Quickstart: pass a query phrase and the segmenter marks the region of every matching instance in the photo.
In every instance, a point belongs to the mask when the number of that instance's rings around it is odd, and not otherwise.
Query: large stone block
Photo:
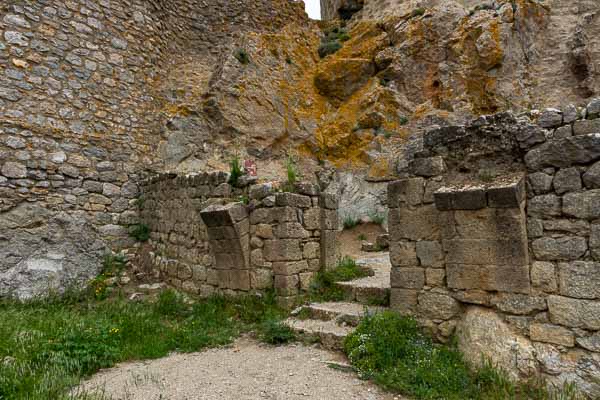
[[[555,325],[534,323],[530,327],[530,336],[531,340],[536,341],[555,344],[569,347],[573,347],[575,344],[575,338],[573,333],[569,330],[563,327]]]
[[[309,208],[313,205],[310,196],[306,196],[293,193],[286,192],[284,193],[276,193],[276,205],[279,207],[284,207],[286,206],[298,208]]]
[[[388,207],[393,208],[402,207],[407,205],[414,206],[420,205],[423,201],[425,186],[425,180],[422,178],[413,178],[393,182],[388,185]]]
[[[534,288],[541,290],[548,293],[554,293],[558,289],[558,285],[555,272],[555,267],[553,263],[547,262],[533,262],[531,269],[531,282]]]
[[[413,209],[408,209],[404,208],[394,209],[390,209],[388,226],[389,226],[391,241],[394,242],[406,239],[415,241],[424,240],[439,240],[441,228],[445,225],[449,216],[439,212],[433,205],[428,205]]]
[[[547,174],[543,172],[537,172],[528,175],[528,182],[530,190],[536,195],[540,195],[548,193],[552,190],[553,176]]]
[[[261,290],[273,288],[273,271],[266,269],[255,269],[251,271],[250,279],[251,277],[251,285],[252,289]]]
[[[299,274],[300,272],[304,272],[308,271],[308,264],[306,260],[300,261],[277,262],[273,262],[272,266],[274,274],[279,275],[290,275]]]
[[[306,259],[314,259],[319,258],[320,252],[320,244],[317,242],[309,242],[304,244],[303,251],[303,257]]]
[[[400,241],[398,242],[390,242],[390,261],[393,266],[416,266],[420,264],[417,258],[416,247],[415,242]]]
[[[442,268],[427,268],[425,272],[426,276],[426,284],[431,287],[440,287],[445,286],[445,277],[446,271]]]
[[[491,297],[491,304],[501,311],[507,313],[519,315],[528,315],[534,312],[544,311],[547,310],[547,304],[544,298],[535,296],[509,293],[501,293]]]
[[[571,216],[576,218],[592,220],[600,217],[600,190],[591,190],[586,192],[576,193],[568,193],[563,198],[563,213],[568,216]]]
[[[339,235],[339,231],[333,231],[325,230],[321,232],[321,241],[320,245],[321,257],[321,267],[327,270],[335,268],[337,264],[340,257],[339,252],[338,239]]]
[[[487,201],[486,192],[484,187],[476,187],[453,188],[445,187],[440,189],[434,193],[435,202],[437,209],[441,211],[458,210],[476,210],[484,208],[487,206]]]
[[[572,167],[570,168],[562,169],[558,171],[555,175],[553,183],[554,189],[557,194],[561,194],[574,191],[579,191],[582,187],[582,183],[581,176],[577,168]]]
[[[281,223],[275,226],[274,231],[276,238],[282,239],[295,238],[299,239],[306,238],[310,237],[310,232],[304,229],[303,225],[298,222],[288,222],[284,223]]]
[[[266,261],[298,261],[302,259],[302,252],[300,246],[300,241],[296,239],[282,239],[278,240],[266,240],[263,250],[263,254]]]
[[[438,241],[421,241],[416,243],[416,255],[420,262],[420,265],[432,267],[433,266],[439,266],[443,265],[444,255],[441,243]]]
[[[234,290],[238,290],[247,291],[251,289],[250,280],[250,270],[229,270],[229,288]]]
[[[496,266],[490,265],[475,265],[453,264],[446,264],[446,277],[449,288],[458,289],[479,289],[487,291],[496,291],[518,293],[529,293],[530,287],[529,269],[528,265],[519,266],[515,265]]]
[[[529,263],[528,248],[526,240],[509,239],[500,240],[486,239],[465,239],[443,240],[443,247],[446,254],[446,262],[456,264],[491,265],[526,265]]]
[[[320,220],[321,216],[321,209],[317,207],[314,207],[304,211],[303,216],[303,221],[304,227],[308,230],[317,230],[321,229],[321,224]]]
[[[589,246],[592,256],[596,261],[600,261],[600,224],[596,223],[591,225],[591,229],[589,242]]]
[[[591,330],[600,330],[600,301],[574,299],[566,297],[558,296],[548,296],[549,316],[551,321],[556,324],[574,328],[581,328]]]
[[[586,164],[600,159],[600,134],[596,133],[595,134],[579,135],[547,142],[539,146],[528,152],[525,158],[526,165],[530,170],[537,171],[547,167],[555,167],[564,168],[579,164]]]
[[[458,237],[468,239],[511,239],[518,241],[522,240],[526,241],[526,218],[524,212],[519,208],[486,208],[481,210],[469,211],[454,211],[455,231]]]
[[[419,316],[424,316],[428,318],[439,320],[447,320],[452,318],[459,314],[461,310],[460,303],[458,302],[448,294],[431,291],[429,292],[421,292],[418,296],[418,310]]]
[[[392,267],[391,272],[391,276],[390,280],[392,288],[415,289],[422,289],[425,284],[425,274],[423,268],[397,267]]]
[[[410,162],[409,166],[410,172],[414,175],[426,177],[431,177],[443,174],[446,170],[446,165],[443,158],[440,155],[435,157],[425,158],[416,158]]]
[[[559,272],[560,294],[565,296],[583,299],[600,299],[600,263],[583,261],[577,261],[568,263],[559,263],[558,268]]]
[[[338,230],[340,225],[339,222],[338,214],[337,210],[322,209],[321,212],[320,221],[321,225],[321,229],[328,230]]]
[[[488,206],[494,208],[519,208],[524,200],[526,199],[526,192],[524,177],[520,176],[515,178],[512,182],[506,183],[496,183],[487,189],[487,198]]]
[[[250,216],[250,222],[252,225],[261,224],[269,224],[279,222],[297,222],[299,221],[297,209],[290,207],[275,207],[273,208],[260,208],[253,210]]]
[[[391,309],[404,315],[413,315],[416,313],[418,301],[418,290],[410,289],[404,289],[392,288],[390,295],[390,307]]]
[[[532,217],[545,218],[543,217],[550,218],[562,215],[561,214],[561,198],[553,194],[537,196],[529,200],[528,205],[528,215]]]
[[[537,260],[544,261],[549,261],[562,260],[567,261],[572,260],[576,260],[583,256],[587,250],[587,243],[584,237],[571,236],[573,237],[558,237],[560,238],[545,237],[534,240],[532,244],[532,249]]]

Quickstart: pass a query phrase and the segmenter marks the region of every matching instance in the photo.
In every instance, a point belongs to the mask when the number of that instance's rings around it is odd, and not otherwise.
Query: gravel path
[[[83,383],[82,388],[88,391],[98,390],[117,400],[246,400],[252,399],[287,400],[305,399],[328,400],[393,400],[399,397],[384,393],[370,383],[359,380],[355,374],[331,368],[328,363],[346,363],[341,355],[318,348],[296,344],[283,347],[273,347],[262,345],[248,338],[241,338],[230,348],[212,349],[201,353],[177,354],[158,360],[124,364],[112,369],[105,370]]]

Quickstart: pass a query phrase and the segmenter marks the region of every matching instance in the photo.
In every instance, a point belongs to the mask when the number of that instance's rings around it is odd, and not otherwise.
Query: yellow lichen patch
[[[369,167],[367,175],[370,180],[388,179],[393,173],[392,169],[393,167],[391,161],[386,157],[378,157]]]
[[[456,31],[451,41],[450,49],[454,57],[462,64],[464,73],[455,76],[456,82],[462,82],[462,87],[473,111],[480,114],[497,112],[499,108],[499,103],[496,93],[497,79],[494,74],[489,71],[502,65],[504,51],[501,39],[499,22],[497,18],[484,17],[465,17]],[[443,92],[442,96],[444,101],[450,102],[456,94]]]

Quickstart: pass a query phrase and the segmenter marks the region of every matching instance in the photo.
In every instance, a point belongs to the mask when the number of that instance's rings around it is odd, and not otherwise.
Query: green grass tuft
[[[246,65],[250,63],[250,58],[249,54],[246,49],[242,48],[239,48],[234,51],[234,56],[242,65]]]
[[[343,225],[344,229],[351,229],[359,225],[360,221],[359,219],[353,216],[349,215],[348,214],[345,218],[344,216]]]
[[[474,400],[503,400],[507,399],[522,400],[575,400],[579,398],[572,386],[548,391],[541,382],[518,385],[511,383],[504,373],[487,363],[477,373],[469,367],[454,344],[446,345],[436,344],[427,336],[422,333],[414,319],[391,312],[386,312],[365,317],[355,332],[345,339],[344,349],[350,361],[362,378],[371,379],[386,389],[419,399]]]
[[[215,297],[192,304],[186,304],[178,293],[171,290],[161,293],[157,302],[130,302],[120,299],[95,300],[80,293],[61,298],[50,297],[29,302],[0,301],[0,314],[4,318],[0,328],[0,399],[22,400],[37,399],[101,399],[102,395],[88,394],[70,395],[68,391],[84,377],[121,362],[140,359],[153,359],[166,356],[172,351],[191,352],[231,343],[242,332],[259,331],[259,337],[271,342],[289,339],[283,330],[276,330],[276,321],[283,318],[284,312],[276,307],[272,294],[263,298],[251,297],[235,299]]]
[[[231,159],[230,164],[230,176],[228,182],[229,184],[233,186],[237,186],[239,182],[239,180],[244,174],[240,158],[236,155]]]
[[[336,301],[344,300],[345,296],[344,290],[337,286],[335,282],[345,282],[369,276],[368,272],[356,264],[355,260],[350,257],[344,257],[335,268],[329,271],[322,271],[317,274],[310,286],[309,297],[313,302]]]

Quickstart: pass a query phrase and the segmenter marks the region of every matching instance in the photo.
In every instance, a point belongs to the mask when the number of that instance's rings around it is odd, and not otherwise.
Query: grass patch
[[[178,293],[169,290],[162,293],[157,302],[128,302],[118,297],[97,301],[78,294],[61,299],[53,298],[22,303],[10,301],[0,302],[0,314],[4,317],[0,329],[0,399],[70,399],[69,390],[83,378],[100,370],[128,360],[153,359],[166,356],[172,351],[191,352],[231,343],[242,332],[256,331],[259,338],[271,343],[280,343],[291,339],[277,323],[285,314],[275,305],[272,294],[262,299],[254,297],[235,299],[216,297],[189,305]],[[77,399],[98,398],[82,394]]]
[[[365,317],[355,332],[347,337],[344,348],[352,364],[362,378],[371,379],[386,389],[419,399],[435,399],[458,400],[468,399],[481,400],[529,399],[542,400],[574,400],[580,399],[571,385],[552,391],[547,391],[541,383],[531,383],[520,385],[512,384],[502,372],[492,367],[489,363],[476,372],[470,369],[455,345],[444,345],[436,344],[427,336],[421,332],[415,320],[390,312],[386,312]]]
[[[365,234],[362,234],[358,235],[358,240],[362,241],[366,241],[367,240],[367,236]]]
[[[344,290],[337,286],[335,282],[345,282],[369,276],[368,272],[357,265],[355,261],[350,257],[344,257],[333,270],[327,271],[322,271],[318,273],[311,284],[309,296],[311,301],[315,302],[338,301],[344,300],[345,296]]]
[[[370,220],[375,224],[379,225],[383,225],[384,224],[386,220],[386,215],[374,212],[372,213],[370,213],[369,216]]]
[[[353,216],[349,215],[348,215],[344,217],[343,224],[344,229],[351,229],[359,225],[360,221],[359,219]]]
[[[287,181],[284,185],[283,190],[287,192],[295,192],[295,186],[298,180],[298,169],[296,163],[290,154],[286,160],[285,165],[286,171]]]

